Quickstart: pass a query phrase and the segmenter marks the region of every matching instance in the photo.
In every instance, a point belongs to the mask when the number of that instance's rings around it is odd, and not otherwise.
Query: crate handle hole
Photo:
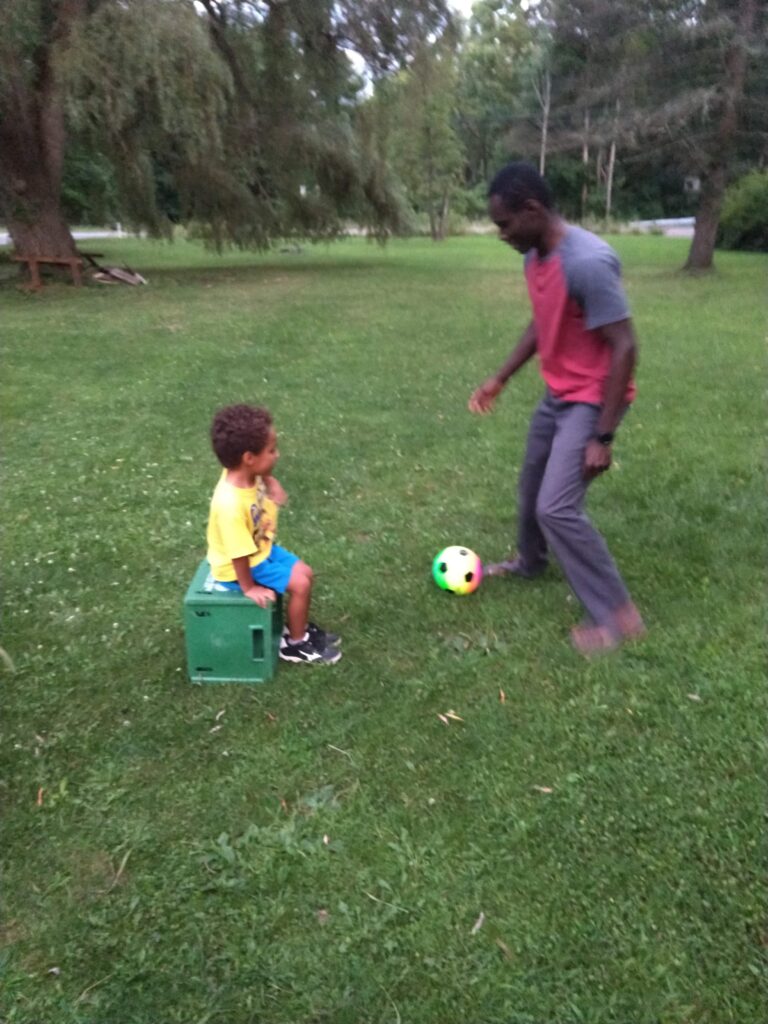
[[[260,627],[251,627],[252,637],[252,658],[256,661],[264,661],[264,630]]]

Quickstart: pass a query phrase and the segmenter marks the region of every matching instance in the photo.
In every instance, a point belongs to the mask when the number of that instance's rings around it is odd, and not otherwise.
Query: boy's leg
[[[288,605],[286,615],[289,637],[292,643],[300,642],[304,637],[307,631],[313,576],[312,568],[301,561],[297,561],[293,566],[286,590],[289,595]]]
[[[287,612],[287,630],[280,645],[280,658],[287,661],[296,662],[335,664],[341,657],[341,653],[330,641],[340,639],[332,634],[326,634],[316,626],[309,622],[309,609],[313,579],[313,573],[310,567],[298,560],[293,566],[285,591],[289,596]]]
[[[536,513],[543,532],[571,587],[606,642],[598,645],[607,646],[608,637],[619,637],[641,630],[641,622],[623,581],[603,539],[584,512],[584,501],[588,484],[583,475],[584,451],[588,440],[593,437],[599,413],[599,408],[584,404],[563,405],[557,410],[557,427],[546,469],[538,494]],[[637,629],[625,629],[632,610],[639,624]]]
[[[255,583],[268,587],[280,594],[287,594],[288,598],[283,636],[288,642],[299,643],[308,633],[308,640],[319,649],[340,644],[341,639],[338,635],[324,631],[308,620],[313,578],[312,569],[294,554],[274,543],[270,556],[252,568],[251,572]]]

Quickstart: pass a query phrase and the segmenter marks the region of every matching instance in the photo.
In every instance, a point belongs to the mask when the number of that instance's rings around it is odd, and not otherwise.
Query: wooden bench
[[[82,285],[82,279],[81,268],[84,261],[78,256],[61,258],[38,256],[16,256],[11,257],[15,261],[27,264],[30,272],[30,289],[39,290],[42,286],[39,270],[41,264],[69,266],[71,272],[74,285],[78,287]]]

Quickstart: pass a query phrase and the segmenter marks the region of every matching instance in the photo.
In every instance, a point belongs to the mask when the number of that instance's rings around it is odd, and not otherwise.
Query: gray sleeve
[[[631,314],[621,279],[621,266],[617,255],[607,246],[604,250],[595,252],[572,262],[566,271],[570,296],[576,300],[583,309],[585,325],[589,331],[608,324],[628,319]]]

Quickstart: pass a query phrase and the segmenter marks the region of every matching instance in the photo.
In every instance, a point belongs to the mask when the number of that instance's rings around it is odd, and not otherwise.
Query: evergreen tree
[[[680,175],[700,179],[701,188],[694,235],[686,267],[698,270],[711,268],[720,212],[726,185],[765,144],[768,110],[765,67],[766,59],[765,8],[758,0],[623,0],[618,4],[601,0],[559,0],[555,10],[560,58],[571,62],[570,96],[564,105],[560,97],[558,116],[583,108],[585,129],[582,147],[585,160],[590,143],[609,148],[618,142],[644,160],[651,151],[658,162]]]
[[[688,49],[688,63],[697,77],[682,90],[681,99],[689,97],[696,103],[697,91],[701,93],[693,129],[688,135],[688,150],[693,168],[700,174],[702,187],[694,234],[686,265],[688,270],[705,270],[711,267],[720,218],[727,187],[733,179],[744,151],[750,147],[754,130],[765,133],[768,123],[768,95],[765,90],[765,63],[768,56],[765,33],[765,7],[756,0],[707,0],[702,6],[696,32]]]

